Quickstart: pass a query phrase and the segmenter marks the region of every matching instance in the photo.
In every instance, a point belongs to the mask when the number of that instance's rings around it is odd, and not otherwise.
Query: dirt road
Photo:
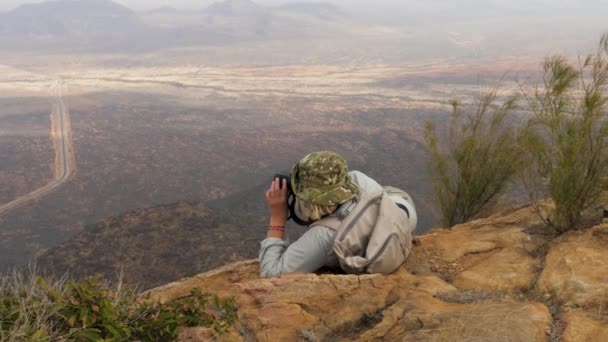
[[[69,179],[75,172],[75,161],[73,149],[69,111],[62,98],[63,82],[58,80],[51,90],[51,94],[54,98],[54,102],[51,113],[51,134],[54,146],[55,154],[55,171],[54,179],[46,185],[5,204],[0,205],[0,216],[12,210],[27,204],[40,198],[55,190]]]

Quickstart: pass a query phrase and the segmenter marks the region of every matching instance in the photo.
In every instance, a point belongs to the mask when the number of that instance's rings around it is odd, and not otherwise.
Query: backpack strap
[[[392,196],[399,196],[403,198],[407,201],[411,203],[413,201],[412,200],[408,193],[398,188],[390,186],[384,186],[383,189],[387,195]]]
[[[313,228],[319,226],[325,227],[335,231],[337,232],[339,228],[342,221],[335,215],[332,215],[316,221],[312,223],[309,227],[309,228]]]
[[[318,226],[322,226],[333,230],[337,232],[342,222],[351,212],[356,206],[361,199],[364,192],[360,190],[358,194],[355,196],[351,202],[348,202],[339,207],[336,212],[326,217],[320,219],[316,221],[309,225],[309,229]]]

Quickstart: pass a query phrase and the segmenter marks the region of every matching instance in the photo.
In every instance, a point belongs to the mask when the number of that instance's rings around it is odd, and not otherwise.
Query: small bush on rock
[[[456,101],[452,102],[451,124],[447,133],[447,149],[442,149],[434,124],[428,120],[426,125],[425,140],[431,154],[429,168],[436,202],[440,210],[442,224],[448,227],[470,220],[491,209],[499,195],[516,173],[521,153],[516,144],[516,130],[505,123],[506,119],[516,108],[516,97],[509,97],[501,106],[496,106],[497,90],[492,90],[478,101],[476,110],[466,114],[461,104]]]
[[[589,55],[577,65],[569,62],[562,56],[549,57],[544,61],[542,69],[543,83],[531,92],[524,90],[527,101],[534,116],[529,122],[527,133],[522,141],[528,154],[527,167],[523,179],[538,212],[546,223],[563,232],[574,227],[580,222],[583,211],[590,208],[596,203],[605,187],[605,178],[608,173],[608,36],[603,35],[598,52]],[[555,208],[547,213],[542,209],[538,201],[547,197],[551,198]]]

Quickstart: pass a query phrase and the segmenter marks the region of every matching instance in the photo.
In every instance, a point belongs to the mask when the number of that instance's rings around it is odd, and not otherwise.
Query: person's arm
[[[318,226],[310,229],[291,245],[288,242],[278,238],[268,238],[262,241],[259,257],[260,263],[260,276],[266,278],[276,276],[283,274],[299,272],[313,272],[321,268],[327,263],[332,250],[335,237],[335,232],[328,228],[322,226]]]
[[[267,234],[267,238],[274,238],[283,239],[285,234],[285,227],[287,219],[287,213],[288,209],[287,202],[287,183],[286,179],[281,180],[275,177],[265,195],[269,207],[270,215],[270,220]]]
[[[325,265],[332,248],[335,235],[334,231],[324,227],[316,227],[309,230],[291,246],[284,240],[285,234],[285,224],[287,220],[287,185],[286,180],[281,181],[277,178],[271,184],[266,193],[266,200],[268,204],[270,213],[270,220],[266,239],[261,244],[260,257],[260,275],[265,278],[293,272],[313,272]]]

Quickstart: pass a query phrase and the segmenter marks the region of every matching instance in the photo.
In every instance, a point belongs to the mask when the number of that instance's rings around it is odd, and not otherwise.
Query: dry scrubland
[[[290,169],[293,163],[311,150],[333,149],[344,154],[354,168],[368,172],[382,182],[406,188],[417,198],[423,230],[435,223],[426,171],[426,151],[422,144],[424,119],[444,120],[448,112],[448,99],[457,94],[467,101],[479,92],[478,72],[486,75],[489,83],[510,69],[528,70],[530,64],[517,60],[504,60],[481,66],[444,60],[403,66],[367,64],[329,65],[299,65],[268,67],[217,67],[173,66],[129,67],[86,60],[80,64],[49,57],[57,66],[44,69],[36,66],[2,66],[1,89],[4,99],[22,104],[48,101],[50,88],[61,78],[64,85],[63,97],[71,116],[77,175],[53,193],[0,217],[2,268],[17,265],[81,232],[87,225],[131,210],[182,201],[219,201],[219,206],[239,217],[240,222],[251,227],[245,238],[251,243],[242,257],[253,257],[257,239],[263,237],[253,228],[264,221],[265,209],[257,195],[259,185],[265,183],[269,175]],[[46,155],[32,153],[41,147],[29,142],[20,145],[22,153],[15,154],[15,149],[4,149],[2,159],[19,155],[41,185],[50,180],[51,144]],[[49,121],[50,102],[41,118]],[[505,81],[505,93],[514,89],[514,84]],[[30,189],[22,186],[14,195],[24,194]],[[188,274],[206,270],[199,267]],[[17,119],[26,113],[17,111]]]
[[[525,74],[536,69],[536,61],[515,59],[490,62],[482,65],[446,59],[423,63],[413,63],[402,66],[377,64],[315,65],[299,65],[256,67],[197,67],[191,66],[169,67],[97,67],[93,65],[73,66],[68,65],[57,70],[46,70],[41,74],[7,66],[2,67],[3,77],[0,81],[0,88],[10,93],[45,92],[59,77],[67,82],[71,96],[95,92],[116,92],[131,91],[152,94],[176,95],[184,100],[205,98],[211,95],[221,98],[239,99],[249,96],[264,98],[281,97],[304,97],[312,99],[360,98],[402,108],[433,109],[442,108],[453,94],[465,98],[478,95],[479,88],[507,73],[516,71]],[[516,89],[516,84],[506,81],[502,91],[508,92]],[[343,106],[349,106],[351,101],[343,101]]]

